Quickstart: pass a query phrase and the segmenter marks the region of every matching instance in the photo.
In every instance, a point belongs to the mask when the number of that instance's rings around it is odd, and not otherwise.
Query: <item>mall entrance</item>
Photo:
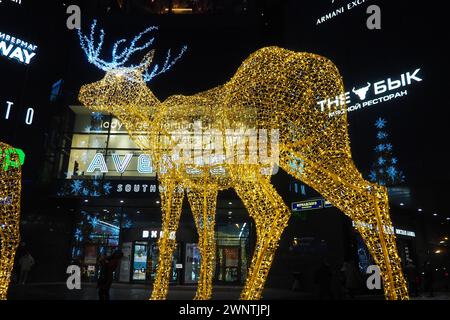
[[[106,198],[91,199],[80,199],[81,204],[75,222],[73,234],[71,255],[74,262],[82,266],[84,281],[96,281],[98,274],[100,258],[111,255],[115,250],[121,250],[124,255],[115,274],[115,281],[127,283],[151,283],[155,280],[159,257],[158,242],[161,235],[161,210],[159,200],[155,198],[151,199]],[[241,285],[245,282],[251,251],[250,247],[251,229],[252,224],[244,208],[235,206],[231,207],[230,203],[237,202],[228,200],[224,201],[218,200],[224,208],[217,208],[216,225],[216,262],[213,281],[218,284],[227,285]],[[186,202],[180,221],[179,229],[176,234],[177,246],[173,255],[170,282],[174,284],[197,284],[199,280],[201,260],[201,255],[198,246],[198,236],[189,206]]]

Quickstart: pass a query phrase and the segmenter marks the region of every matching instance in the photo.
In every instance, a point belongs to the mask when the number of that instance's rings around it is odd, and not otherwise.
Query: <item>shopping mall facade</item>
[[[58,127],[58,136],[63,137],[56,153],[57,180],[53,183],[49,197],[54,206],[50,211],[66,212],[71,226],[66,236],[64,252],[67,262],[83,266],[84,281],[94,281],[98,274],[98,260],[120,248],[124,255],[116,277],[117,281],[129,283],[150,283],[154,280],[158,258],[158,241],[161,231],[161,212],[158,179],[152,169],[142,160],[146,157],[130,138],[122,123],[109,114],[94,113],[79,105],[68,105],[59,117],[64,124]],[[354,229],[349,219],[313,190],[281,172],[271,178],[293,212],[281,241],[267,286],[290,288],[296,279],[300,279],[304,290],[312,290],[315,270],[325,258],[335,270],[339,270],[344,261],[353,261],[364,279],[368,267],[373,262],[363,242]],[[216,260],[214,283],[225,285],[243,285],[256,240],[254,223],[234,191],[227,190],[219,193],[216,222]],[[191,211],[185,198],[179,229],[176,234],[177,248],[173,257],[171,280],[172,284],[194,284],[198,281],[201,258],[197,244],[198,237]],[[405,263],[409,259],[418,262],[418,255],[422,249],[417,241],[422,237],[416,221],[411,220],[408,214],[403,214],[396,202],[407,202],[410,195],[407,188],[392,188],[391,193],[393,218],[398,241],[399,253]],[[106,163],[107,170],[93,169],[93,165],[99,158]]]

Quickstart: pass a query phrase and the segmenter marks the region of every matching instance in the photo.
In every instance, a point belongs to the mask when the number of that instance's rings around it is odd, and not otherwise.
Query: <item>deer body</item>
[[[202,258],[197,300],[210,298],[215,255],[214,220],[218,190],[234,188],[255,222],[257,233],[257,243],[241,299],[259,299],[282,233],[290,217],[290,211],[271,184],[269,176],[262,174],[264,167],[278,165],[288,173],[312,187],[353,220],[381,271],[383,277],[386,297],[390,299],[407,299],[407,291],[396,249],[395,235],[387,231],[391,225],[386,189],[364,180],[351,159],[346,113],[336,117],[329,117],[317,107],[317,101],[337,96],[344,92],[342,80],[336,67],[329,60],[314,54],[294,52],[276,47],[260,49],[245,60],[230,81],[219,87],[191,96],[174,95],[161,103],[145,84],[145,71],[151,63],[152,54],[148,55],[138,67],[106,69],[107,73],[103,80],[81,87],[79,100],[91,110],[113,113],[124,124],[133,140],[158,163],[176,147],[178,140],[172,136],[167,143],[162,144],[159,137],[170,135],[167,128],[175,124],[186,127],[199,122],[225,136],[226,130],[244,127],[279,131],[279,162],[251,164],[231,162],[216,164],[185,163],[186,157],[169,159],[168,170],[158,176],[161,185],[162,221],[163,236],[159,240],[160,254],[157,274],[151,299],[165,299],[167,292],[172,253],[176,245],[175,239],[168,236],[177,230],[185,188],[194,217],[199,237],[199,246]],[[211,168],[222,168],[222,174],[213,174]],[[86,54],[94,55],[92,50]]]

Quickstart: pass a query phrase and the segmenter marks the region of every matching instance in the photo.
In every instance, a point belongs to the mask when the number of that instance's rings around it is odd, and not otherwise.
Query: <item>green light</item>
[[[1,164],[1,168],[2,166],[5,172],[6,171],[10,168],[18,168],[24,164],[25,158],[25,154],[22,149],[15,148],[11,148],[9,149],[5,149],[5,154],[4,163]],[[19,163],[16,162],[18,161],[11,160],[11,154],[16,154],[18,157]],[[2,154],[2,150],[0,150],[0,158]]]

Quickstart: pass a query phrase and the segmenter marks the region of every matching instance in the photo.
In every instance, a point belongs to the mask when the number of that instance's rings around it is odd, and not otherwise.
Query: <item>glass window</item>
[[[109,149],[138,149],[138,147],[130,137],[128,134],[124,134],[116,135],[118,134],[114,134],[110,135],[110,138],[108,146]]]
[[[137,146],[129,136],[123,124],[116,118],[96,112],[89,112],[86,108],[79,106],[71,106],[76,115],[73,130],[71,148],[68,161],[67,166],[63,173],[67,179],[83,176],[95,176],[102,175],[112,177],[155,177],[156,170],[152,170],[150,157],[150,162],[142,159],[139,162],[139,157],[142,153],[140,149],[143,145]],[[102,154],[103,158],[98,160],[105,162],[108,172],[102,172],[97,168],[94,172],[88,173],[87,170],[98,152]],[[114,164],[113,155],[119,155],[118,161]],[[138,136],[145,144],[146,136]]]
[[[197,283],[199,279],[200,271],[200,261],[201,257],[199,248],[197,244],[193,243],[188,243],[186,245],[185,266],[184,264],[185,272],[185,283]]]
[[[98,149],[107,147],[107,137],[109,137],[105,134],[74,134],[72,138],[72,148],[94,148]]]

